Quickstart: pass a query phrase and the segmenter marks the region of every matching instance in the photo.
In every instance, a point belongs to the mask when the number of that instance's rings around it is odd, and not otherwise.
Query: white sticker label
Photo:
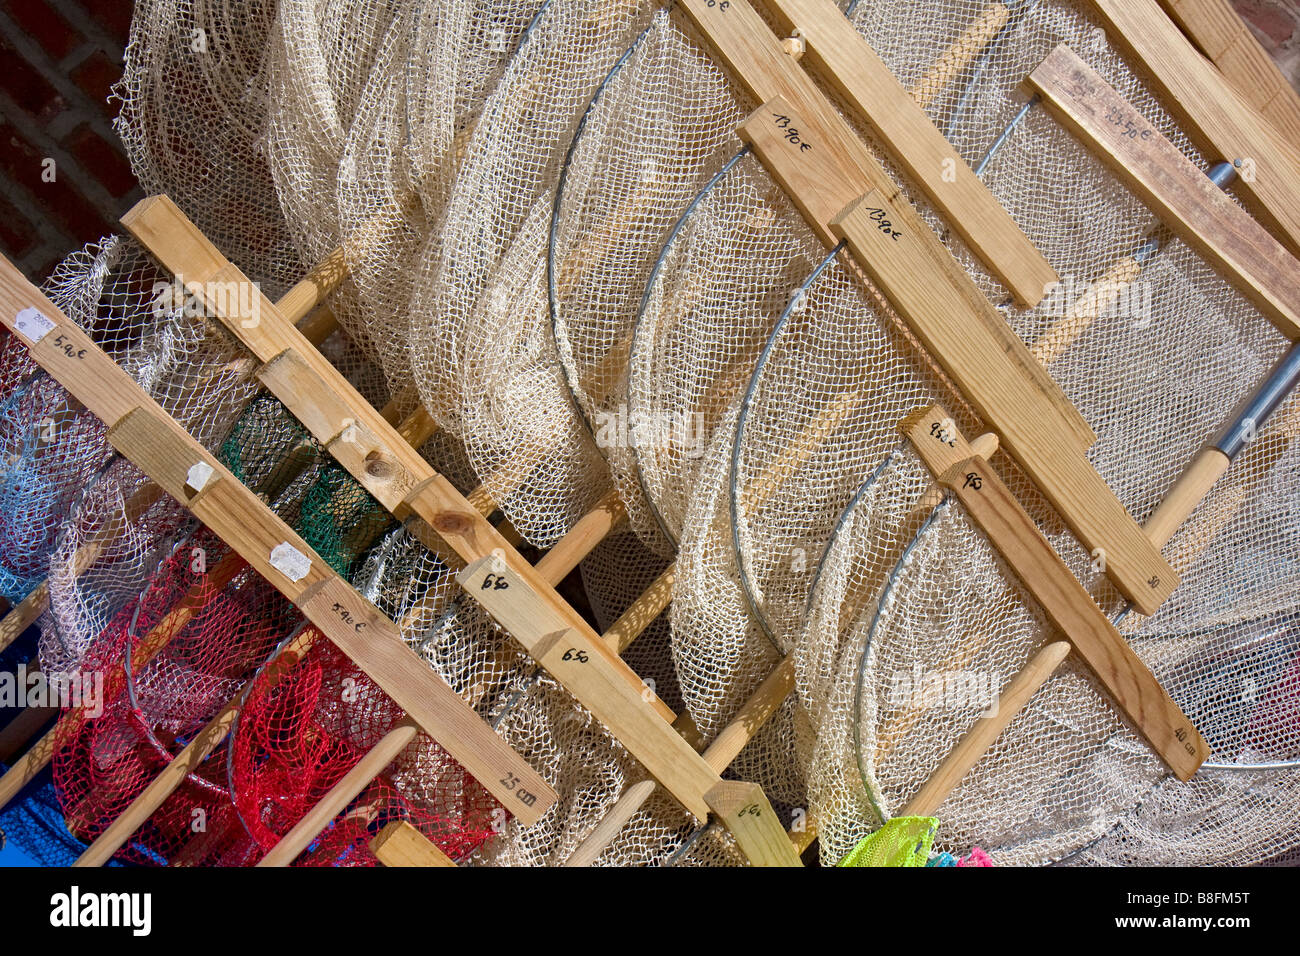
[[[214,473],[214,469],[207,463],[200,461],[189,468],[185,485],[197,492],[202,490]]]
[[[40,342],[45,335],[56,327],[56,323],[38,310],[30,307],[22,310],[15,316],[15,329],[34,344]]]
[[[270,555],[270,564],[294,582],[301,581],[311,570],[311,560],[291,544],[285,542],[275,546]]]

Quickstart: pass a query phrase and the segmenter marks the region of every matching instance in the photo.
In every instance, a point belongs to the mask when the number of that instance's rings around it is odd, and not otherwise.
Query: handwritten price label
[[[773,117],[777,128],[781,130],[784,138],[793,145],[799,146],[800,152],[811,152],[812,144],[803,140],[798,129],[792,125],[791,117],[774,112]]]

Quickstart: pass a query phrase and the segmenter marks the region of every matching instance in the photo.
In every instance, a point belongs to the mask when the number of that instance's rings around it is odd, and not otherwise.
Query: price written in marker
[[[867,211],[871,220],[875,223],[877,228],[890,237],[896,242],[900,240],[903,234],[899,231],[895,230],[891,221],[887,218],[888,214],[886,210],[876,207],[869,207]]]
[[[86,355],[86,348],[77,349],[61,332],[53,340],[54,346],[62,350],[68,357],[78,359],[84,359]]]
[[[931,435],[939,442],[946,445],[951,448],[956,448],[956,441],[954,435],[955,425],[951,419],[946,419],[940,422],[936,422],[932,423],[929,430]]]
[[[772,113],[775,124],[782,132],[783,137],[793,145],[799,146],[800,152],[809,152],[812,148],[812,144],[802,139],[799,129],[793,126],[790,116],[779,113]]]
[[[503,576],[491,573],[485,576],[479,590],[505,590],[509,588],[509,583]]]
[[[332,606],[333,611],[344,623],[353,627],[356,632],[361,632],[366,626],[366,622],[358,619],[351,614],[341,603],[335,602]]]

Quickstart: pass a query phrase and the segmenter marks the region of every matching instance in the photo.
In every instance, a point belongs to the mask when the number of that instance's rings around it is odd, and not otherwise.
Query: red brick
[[[106,219],[80,191],[68,170],[58,167],[55,183],[42,181],[42,155],[40,150],[23,140],[18,131],[0,117],[0,165],[0,170],[22,186],[33,197],[49,220],[79,244],[92,240],[113,231]]]
[[[1299,17],[1293,4],[1286,4],[1265,0],[1235,0],[1234,6],[1245,21],[1252,26],[1266,47],[1274,53],[1295,35]]]
[[[120,197],[131,191],[136,185],[135,178],[121,148],[114,143],[110,143],[88,126],[82,124],[67,137],[63,144],[77,160],[85,171],[95,177],[112,196]]]
[[[43,122],[47,121],[66,108],[66,103],[51,84],[29,63],[24,60],[8,42],[0,37],[0,61],[4,64],[0,84],[8,95],[12,98],[19,109]]]
[[[126,46],[128,37],[133,4],[128,0],[77,0],[77,4],[85,13],[86,18],[94,22],[123,48]]]
[[[103,52],[97,51],[74,69],[69,78],[96,103],[101,106],[106,115],[111,115],[115,112],[107,103],[112,87],[122,75],[124,66],[109,59]]]
[[[3,0],[0,4],[18,26],[37,42],[54,61],[62,60],[86,40],[59,12],[50,7],[46,0]]]
[[[20,258],[36,243],[37,229],[26,216],[0,195],[0,245],[8,259],[15,260]]]

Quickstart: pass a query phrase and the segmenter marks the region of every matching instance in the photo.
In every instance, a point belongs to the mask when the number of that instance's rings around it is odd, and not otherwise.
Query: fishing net
[[[88,843],[152,781],[186,742],[232,697],[296,618],[293,607],[206,532],[183,537],[160,565],[139,597],[120,611],[83,658],[80,673],[102,681],[100,707],[87,711],[79,726],[60,735],[53,776],[70,830]],[[148,864],[181,862],[177,855],[191,840],[229,816],[229,799],[219,779],[208,779],[200,767],[120,852],[119,859]],[[186,862],[218,862],[218,857],[186,858]]]
[[[53,302],[90,335],[170,412],[205,443],[213,443],[257,384],[248,380],[248,370],[233,362],[237,347],[218,330],[184,313],[180,299],[173,300],[171,282],[132,241],[110,238],[65,258],[43,288]],[[22,598],[45,577],[60,525],[76,498],[106,465],[112,453],[101,421],[68,398],[66,392],[35,365],[23,344],[9,336],[0,359],[0,377],[7,387],[0,411],[0,441],[5,449],[0,498],[4,505],[0,526],[0,592],[12,601]]]
[[[261,145],[267,115],[266,68],[267,39],[279,4],[271,0],[234,4],[219,0],[143,0],[135,4],[124,72],[114,91],[122,105],[115,123],[137,180],[146,193],[166,192],[216,246],[248,275],[265,283],[266,294],[277,298],[301,275],[303,268],[279,208],[274,182]]]
[[[80,660],[80,675],[98,675],[103,682],[100,713],[65,712],[56,743],[55,782],[73,833],[88,842],[131,803],[184,745],[239,691],[300,618],[291,605],[208,533],[182,533],[139,596],[124,606]],[[254,401],[222,447],[223,457],[236,473],[270,501],[282,517],[293,520],[309,545],[338,571],[346,572],[392,521],[363,489],[336,465],[321,463],[319,448],[276,400],[266,397]],[[254,862],[265,848],[240,825],[227,787],[226,748],[217,748],[149,818],[117,856],[143,864],[232,865]],[[80,593],[98,597],[82,580]]]
[[[263,851],[268,850],[399,721],[402,714],[355,665],[325,640],[317,640],[304,660],[288,675],[272,682],[264,673],[251,683],[234,728],[228,765],[231,796],[244,827]],[[432,740],[421,735],[319,835],[302,862],[312,865],[375,865],[367,844],[388,821],[407,820],[454,860],[463,858],[504,825],[507,816],[491,796]]]
[[[65,391],[37,369],[11,392],[0,408],[0,440],[6,466],[0,481],[0,553],[0,593],[12,604],[19,602],[46,577],[49,556],[62,517],[84,480],[90,479],[107,458],[102,423],[69,405]],[[7,352],[25,348],[12,339],[6,345]]]
[[[222,2],[151,0],[139,5],[122,86],[124,139],[144,186],[171,194],[218,246],[274,293],[340,247],[349,278],[330,301],[347,333],[326,349],[377,404],[425,408],[442,431],[421,450],[465,490],[479,486],[530,545],[548,548],[615,491],[631,526],[594,549],[580,571],[599,625],[607,628],[675,558],[672,611],[628,648],[629,661],[709,741],[786,654],[795,654],[798,690],[745,747],[730,773],[762,784],[783,815],[805,807],[834,863],[900,809],[997,691],[1049,634],[1037,610],[958,505],[942,502],[895,426],[914,408],[942,401],[968,438],[983,430],[856,269],[824,248],[733,130],[751,109],[682,16],[651,3],[280,1],[234,10]],[[1078,2],[889,1],[848,5],[849,17],[1065,280],[1039,307],[1020,309],[871,140],[866,143],[1099,435],[1089,458],[1132,515],[1146,516],[1221,417],[1264,373],[1286,343],[1043,111],[1026,107],[1017,87],[1057,44],[1065,41],[1198,164],[1198,154]],[[1016,467],[996,465],[1053,544],[1212,743],[1212,763],[1191,784],[1176,784],[1074,660],[1063,666],[938,813],[934,849],[962,855],[978,843],[1000,862],[1252,862],[1286,855],[1294,828],[1295,603],[1294,428],[1286,417],[1256,441],[1166,551],[1185,583],[1152,619],[1123,616],[1115,592]],[[338,467],[315,464],[282,483],[276,469],[319,453],[302,433],[276,426],[264,449],[248,437],[284,410],[255,404],[231,467],[254,487],[280,483],[277,500],[315,547],[399,625],[405,639],[557,789],[561,800],[534,828],[493,818],[493,807],[435,745],[421,737],[332,826],[310,859],[367,862],[366,837],[389,819],[409,818],[458,860],[538,864],[562,862],[642,772],[619,744],[454,588],[452,569],[396,524]],[[107,453],[72,430],[38,440],[33,424],[64,412],[38,378],[5,376],[0,431],[16,490],[58,469],[62,495],[11,549],[15,595],[40,571],[38,536],[82,585],[60,587],[41,652],[72,666],[147,587],[149,573],[110,578],[110,567],[156,568],[180,530],[165,509],[144,504],[84,570],[75,557],[139,493],[123,469],[102,470]],[[317,645],[285,680],[245,699],[228,775],[240,819],[221,824],[266,850],[402,716],[331,648]],[[252,395],[246,359],[211,323],[135,319],[154,268],[133,244],[116,241],[90,256],[66,296],[104,280],[110,293],[85,295],[97,336],[210,448]],[[735,862],[730,840],[657,793],[607,847],[600,863]],[[119,319],[103,320],[105,296],[121,303]]]
[[[609,489],[599,453],[574,415],[559,370],[546,312],[545,253],[554,187],[579,114],[614,61],[645,23],[648,11],[636,5],[548,4],[508,62],[468,139],[435,244],[431,242],[419,263],[407,334],[413,372],[424,406],[443,427],[462,437],[470,460],[489,495],[528,541],[545,548],[555,541]]]
[[[902,448],[882,459],[847,511],[822,567],[818,598],[799,644],[799,693],[809,723],[802,747],[809,778],[810,813],[819,823],[824,859],[838,860],[903,805],[1047,634],[1039,614],[959,507],[947,505],[930,514],[929,477],[910,451]],[[1098,304],[1062,289],[1034,311],[1005,311],[1100,437],[1089,457],[1133,515],[1146,516],[1224,413],[1262,377],[1284,344],[1266,323],[1177,241],[1153,241],[1151,218],[1044,115],[1031,111],[1013,130],[985,172],[985,179],[1064,277],[1108,278],[1119,292]],[[1159,762],[1122,722],[1087,673],[1071,661],[1056,674],[943,807],[936,845],[959,853],[978,843],[1000,862],[1041,862],[1060,858],[1107,835],[1165,775]],[[1147,623],[1125,622],[1133,644],[1207,738],[1241,730],[1221,706],[1209,713],[1210,686],[1194,676],[1215,662],[1219,676],[1274,687],[1259,671],[1285,652],[1248,650],[1242,623],[1288,612],[1294,535],[1284,496],[1262,487],[1259,506],[1274,511],[1266,524],[1219,529],[1213,541],[1188,538],[1199,517],[1167,549],[1184,582],[1169,604]],[[992,49],[947,127],[969,156],[980,157],[1020,108],[1009,92],[1058,42],[1068,42],[1187,151],[1186,143],[1085,19],[1067,5],[1038,4]],[[1206,769],[1191,786],[1161,786],[1184,794],[1188,829],[1203,836],[1198,849],[1159,853],[1154,842],[1148,862],[1247,861],[1261,858],[1225,826],[1216,841],[1206,834],[1229,797],[1252,789]],[[1006,477],[1072,569],[1107,607],[1116,608],[1115,595],[1028,483],[1009,467]],[[1269,803],[1261,790],[1244,814],[1272,836],[1254,840],[1269,847],[1294,823],[1258,811]],[[1212,513],[1219,498],[1245,503],[1242,491],[1216,491],[1197,515]],[[884,27],[889,12],[876,6],[860,15]],[[1109,838],[1132,849],[1137,839],[1127,832]],[[921,68],[892,64],[905,82]],[[1278,569],[1278,578],[1253,569],[1260,563]],[[1236,748],[1226,762],[1252,762]],[[1283,753],[1295,745],[1283,736],[1275,742]],[[1271,788],[1289,779],[1274,769]]]
[[[439,223],[468,138],[477,123],[481,105],[542,3],[474,0],[450,4],[366,2],[281,2],[267,52],[268,117],[266,133],[267,156],[290,233],[306,261],[319,261],[341,246],[350,276],[332,304],[344,327],[385,369],[396,395],[411,385],[407,321],[420,261],[440,244]]]

